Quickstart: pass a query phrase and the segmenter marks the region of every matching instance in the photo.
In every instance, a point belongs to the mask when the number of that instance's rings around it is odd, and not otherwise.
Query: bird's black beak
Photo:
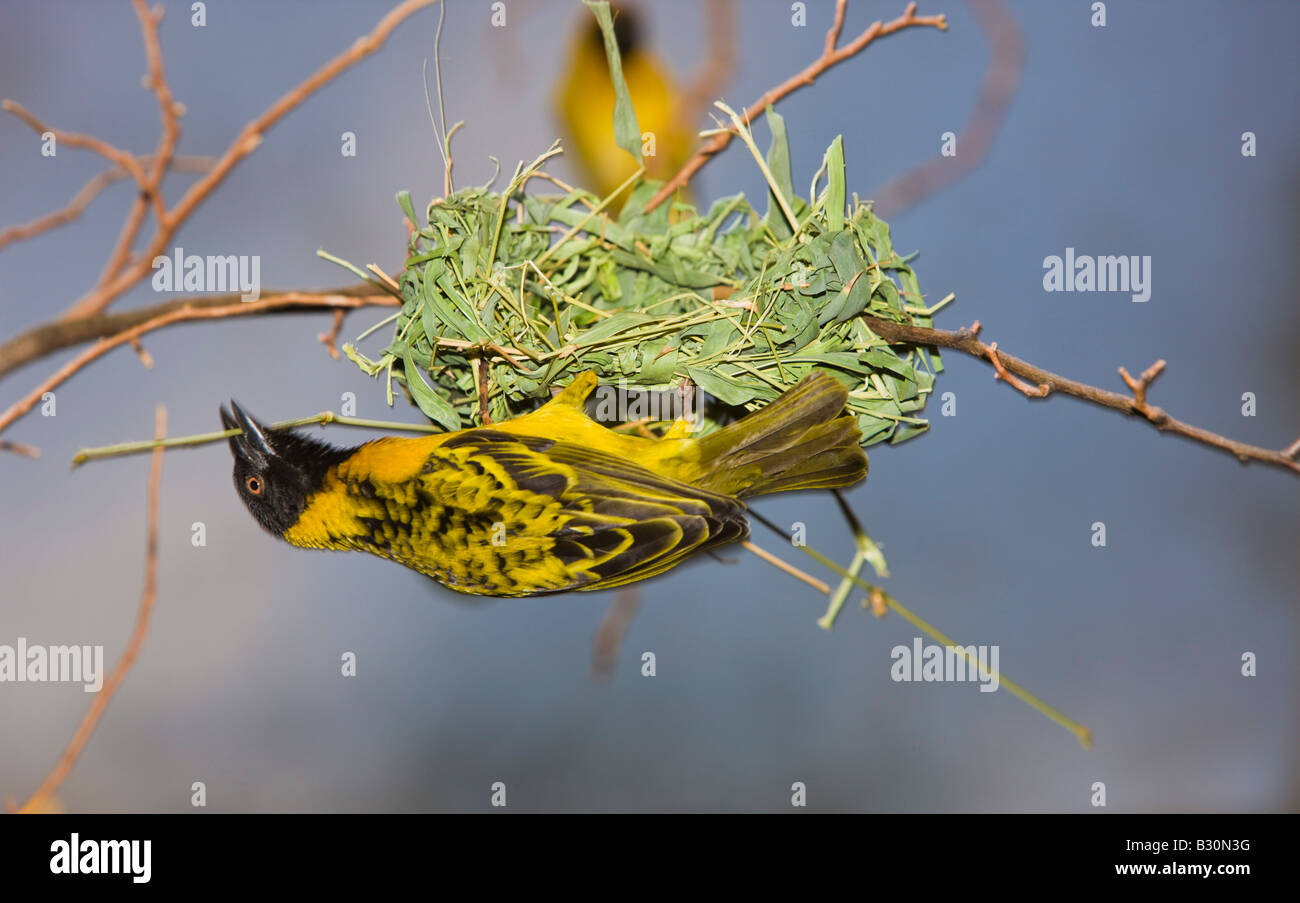
[[[257,463],[262,463],[275,455],[267,436],[267,429],[247,413],[232,399],[231,403],[232,415],[223,405],[219,411],[224,429],[241,429],[244,433],[228,438],[233,453],[238,457]]]

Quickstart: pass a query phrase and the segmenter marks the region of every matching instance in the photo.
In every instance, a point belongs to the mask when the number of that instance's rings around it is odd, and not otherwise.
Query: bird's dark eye
[[[260,495],[264,489],[264,484],[261,478],[255,475],[251,475],[246,478],[246,487],[252,495]]]

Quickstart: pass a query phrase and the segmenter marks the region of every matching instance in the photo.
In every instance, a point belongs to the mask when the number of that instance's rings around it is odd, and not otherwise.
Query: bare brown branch
[[[152,451],[147,504],[146,561],[144,585],[133,631],[121,656],[77,728],[59,760],[41,785],[17,811],[21,814],[40,811],[67,778],[120,685],[133,665],[146,637],[156,595],[159,504],[162,459],[164,449],[160,447]],[[162,440],[166,433],[166,410],[160,404],[156,410],[155,438]]]
[[[0,440],[0,451],[6,451],[30,458],[35,459],[40,457],[40,449],[23,443],[13,442],[6,440]]]
[[[210,170],[190,187],[175,206],[158,214],[157,228],[144,251],[93,288],[63,313],[62,319],[72,319],[100,312],[151,271],[151,261],[165,250],[176,231],[242,160],[256,149],[266,132],[318,90],[342,72],[376,51],[400,23],[420,9],[433,4],[438,0],[405,0],[385,15],[370,33],[357,39],[351,46],[283,96],[257,118],[247,123]],[[159,154],[168,150],[167,111],[177,112],[169,90],[156,84],[156,80],[164,80],[160,56],[156,71],[151,57],[149,80],[164,110],[164,134]],[[106,273],[127,247],[124,237],[137,231],[142,214],[133,207]],[[148,12],[148,19],[142,19],[147,53],[152,54],[151,35],[157,24]],[[137,166],[133,174],[147,193],[158,194]],[[119,151],[123,159],[110,158],[131,170],[136,158]],[[74,136],[101,145],[98,139]],[[16,106],[5,100],[5,109]]]
[[[707,52],[701,65],[684,91],[678,103],[675,120],[694,123],[711,105],[733,73],[735,66],[734,0],[709,0],[704,8]]]
[[[112,163],[127,170],[142,188],[145,184],[145,175],[135,155],[120,149],[101,139],[91,136],[50,127],[19,103],[5,98],[0,104],[0,108],[20,119],[39,135],[47,133],[54,135],[57,143],[88,150],[99,154]]]
[[[184,107],[174,101],[164,73],[158,30],[163,14],[161,5],[151,11],[143,0],[133,0],[133,7],[140,22],[148,67],[144,83],[155,95],[159,102],[162,130],[149,173],[131,207],[98,283],[102,285],[118,275],[127,264],[147,211],[151,209],[160,227],[167,222],[168,215],[161,193],[161,182],[174,154],[180,133],[179,122]]]
[[[987,155],[1017,88],[1024,56],[1022,35],[1015,18],[1002,0],[969,0],[971,8],[990,45],[991,56],[976,103],[967,121],[957,134],[959,142],[956,155],[947,157],[937,154],[877,190],[874,195],[876,213],[888,219],[961,178],[980,164]]]
[[[1046,397],[1051,387],[1042,382],[1036,386],[1031,386],[1006,370],[997,351],[997,342],[988,344],[986,348],[987,356],[995,369],[995,378],[1004,380],[1028,397]],[[973,328],[972,332],[977,332],[978,328]]]
[[[1062,393],[1108,408],[1142,417],[1158,429],[1234,455],[1242,462],[1258,461],[1300,474],[1300,463],[1293,459],[1300,450],[1300,439],[1286,450],[1272,450],[1237,441],[1175,419],[1162,409],[1146,402],[1146,388],[1164,368],[1164,361],[1159,361],[1135,380],[1121,368],[1121,373],[1134,393],[1130,396],[1094,387],[1053,373],[983,343],[978,336],[978,322],[972,328],[955,331],[920,327],[864,315],[863,319],[875,334],[891,343],[909,343],[954,349],[1001,367],[999,372],[1018,377],[1047,391]]]
[[[597,678],[604,679],[610,678],[617,663],[624,638],[638,608],[640,600],[639,586],[633,585],[618,588],[615,592],[614,599],[598,627],[593,641],[592,658],[592,672]]]
[[[801,87],[812,84],[819,75],[836,64],[859,53],[874,41],[910,27],[928,26],[946,31],[947,23],[944,15],[916,16],[916,2],[909,3],[903,14],[887,23],[877,20],[851,42],[841,47],[835,47],[843,24],[844,10],[847,0],[837,0],[835,21],[828,33],[825,49],[816,60],[800,72],[763,94],[742,111],[741,120],[747,125],[767,107]],[[674,194],[679,189],[686,186],[697,171],[715,155],[727,147],[733,137],[730,131],[717,131],[705,142],[672,179],[668,180],[647,204],[647,210],[653,210]]]
[[[70,320],[57,320],[37,326],[0,345],[0,378],[18,368],[59,350],[97,339],[115,336],[140,324],[178,310],[222,307],[241,303],[240,293],[226,293],[217,295],[187,296],[156,304],[112,313],[102,313]],[[288,296],[314,295],[324,298],[336,296],[369,297],[377,294],[374,285],[364,284],[305,292],[262,291],[260,301],[270,301]],[[259,307],[249,313],[300,313],[337,308],[336,304],[323,302],[314,306],[306,303],[287,307]]]
[[[386,294],[358,297],[294,293],[285,294],[248,303],[238,302],[221,306],[201,306],[192,304],[171,310],[93,345],[58,370],[27,395],[9,407],[0,417],[0,431],[4,430],[38,403],[44,394],[56,388],[77,372],[115,347],[135,341],[144,334],[179,322],[225,318],[252,315],[283,309],[302,307],[314,309],[329,308],[349,309],[370,306],[396,306],[400,303]]]
[[[1138,378],[1134,379],[1122,365],[1117,369],[1121,377],[1134,394],[1135,405],[1145,414],[1148,407],[1146,400],[1146,391],[1148,387],[1160,374],[1166,367],[1166,361],[1162,359],[1157,361],[1143,372]]]
[[[473,364],[476,376],[478,403],[478,411],[481,425],[486,426],[493,424],[488,408],[488,396],[489,392],[488,377],[489,364],[480,356],[473,359]]]
[[[821,593],[827,595],[831,594],[831,589],[829,585],[797,568],[758,546],[751,541],[746,540],[739,543],[747,550],[766,562],[792,576]]]
[[[0,250],[12,243],[30,239],[76,220],[96,197],[105,189],[127,177],[129,173],[123,167],[115,166],[90,179],[65,207],[24,224],[10,226],[0,231]],[[175,172],[203,172],[210,168],[214,161],[211,157],[179,155],[171,161],[171,170]],[[141,166],[149,166],[155,158],[152,154],[138,158]]]
[[[331,327],[329,331],[318,334],[317,339],[323,343],[331,357],[337,361],[340,357],[340,353],[336,343],[345,319],[346,312],[342,309],[336,309],[333,314]]]

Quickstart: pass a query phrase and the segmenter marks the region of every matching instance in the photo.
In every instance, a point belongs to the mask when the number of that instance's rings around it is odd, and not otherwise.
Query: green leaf
[[[876,294],[882,298],[888,309],[898,312],[902,312],[903,308],[903,302],[896,286],[891,279],[886,278],[877,286]]]
[[[915,436],[928,431],[929,427],[928,423],[921,424],[899,423],[890,440],[890,444],[897,444]]]
[[[413,399],[425,415],[448,430],[458,430],[461,426],[461,420],[455,408],[438,394],[425,382],[409,352],[403,357],[404,374]]]
[[[887,439],[896,426],[895,422],[888,420],[876,418],[867,414],[859,415],[858,424],[863,436],[863,445],[869,445]]]
[[[599,234],[601,238],[618,245],[626,250],[634,250],[637,235],[622,224],[616,224],[590,215],[590,210],[568,208],[554,210],[552,220],[573,227],[583,227]],[[557,249],[554,256],[558,255],[560,249]],[[570,244],[575,239],[569,239]]]
[[[612,303],[622,299],[623,293],[617,278],[616,268],[611,257],[603,257],[596,263],[596,280],[601,294],[605,301]]]
[[[856,408],[871,414],[888,418],[895,419],[903,414],[895,400],[888,398],[877,398],[875,399],[855,399],[853,405]]]
[[[885,370],[909,381],[916,381],[916,375],[913,368],[891,351],[878,348],[862,352],[860,356],[861,360],[878,370]]]
[[[733,321],[728,318],[715,321],[710,324],[703,344],[698,353],[699,357],[708,358],[721,352],[729,345],[737,331]]]
[[[583,346],[597,343],[616,335],[621,332],[654,320],[653,316],[637,311],[622,311],[602,320],[583,332],[575,344]]]
[[[643,350],[642,365],[637,381],[644,386],[660,385],[671,381],[678,359],[679,350],[675,343],[676,337],[661,339],[648,343]]]
[[[641,160],[641,134],[629,92],[623,76],[621,61],[609,8],[608,0],[584,0],[585,5],[592,11],[602,32],[606,56],[615,93],[614,120],[615,141],[618,146],[627,152],[640,164]]]
[[[810,306],[805,306],[796,316],[789,331],[793,336],[792,344],[795,351],[800,350],[815,340],[819,333],[818,317],[815,310]]]
[[[835,233],[827,252],[829,258],[839,279],[841,285],[847,285],[850,281],[862,268],[862,262],[852,233],[847,231]]]
[[[699,367],[688,367],[687,371],[691,379],[708,394],[729,405],[742,405],[756,397],[754,388],[705,368]]]
[[[863,277],[860,270],[858,275],[853,278],[846,300],[834,319],[834,323],[841,323],[863,312],[867,307],[871,299],[872,293],[867,279]]]
[[[674,285],[691,288],[705,288],[717,285],[722,281],[717,273],[711,273],[685,264],[675,257],[661,262],[652,260],[641,255],[619,250],[610,252],[615,263],[621,266],[646,271]]]
[[[412,225],[418,230],[420,227],[416,219],[414,210],[409,191],[404,190],[397,193],[397,202],[405,215]]]
[[[451,290],[443,260],[434,260],[426,264],[418,301],[421,307],[421,324],[431,343],[441,334],[450,338],[470,339],[470,333],[476,332],[472,323],[449,302],[444,292]]]
[[[618,368],[621,374],[628,379],[636,376],[639,357],[639,351],[635,345],[628,345],[618,352],[617,358]]]
[[[845,215],[846,185],[842,135],[837,135],[828,149],[826,155],[827,174],[828,182],[826,192],[826,213],[828,229],[835,232],[843,230],[845,223]]]
[[[787,135],[783,118],[769,104],[766,110],[766,118],[773,137],[766,158],[768,166],[777,187],[787,202],[793,203],[795,197],[791,172],[791,161]],[[791,236],[793,231],[776,201],[769,191],[769,205],[764,221],[777,237],[783,239]]]
[[[625,227],[650,234],[660,234],[666,231],[669,225],[669,212],[675,205],[671,203],[661,204],[647,215],[644,210],[650,200],[664,184],[661,180],[643,179],[633,186],[618,217],[618,222]]]

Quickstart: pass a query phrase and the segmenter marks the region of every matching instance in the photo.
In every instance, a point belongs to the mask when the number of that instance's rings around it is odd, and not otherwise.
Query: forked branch
[[[955,331],[914,326],[864,315],[864,320],[875,334],[892,343],[902,342],[953,349],[990,363],[995,369],[995,376],[1005,380],[1030,397],[1044,397],[1050,392],[1058,392],[1125,413],[1142,417],[1158,429],[1232,454],[1242,462],[1257,461],[1285,469],[1300,476],[1300,463],[1295,459],[1300,453],[1300,439],[1284,450],[1268,449],[1238,441],[1181,421],[1147,401],[1147,389],[1165,368],[1165,361],[1159,360],[1135,379],[1121,366],[1118,371],[1133,394],[1127,395],[1091,386],[1038,367],[998,349],[996,343],[986,344],[979,339],[980,323]]]
[[[902,15],[888,22],[877,20],[848,44],[837,46],[842,31],[847,0],[837,0],[833,24],[827,34],[822,54],[808,66],[779,85],[766,91],[740,113],[745,126],[767,107],[801,87],[812,84],[818,76],[833,66],[859,53],[874,41],[910,27],[931,27],[946,31],[947,23],[945,15],[917,16],[917,3],[909,3]],[[664,184],[647,205],[647,211],[655,209],[679,189],[687,185],[696,172],[710,159],[729,145],[733,135],[727,131],[715,131],[674,176]]]

